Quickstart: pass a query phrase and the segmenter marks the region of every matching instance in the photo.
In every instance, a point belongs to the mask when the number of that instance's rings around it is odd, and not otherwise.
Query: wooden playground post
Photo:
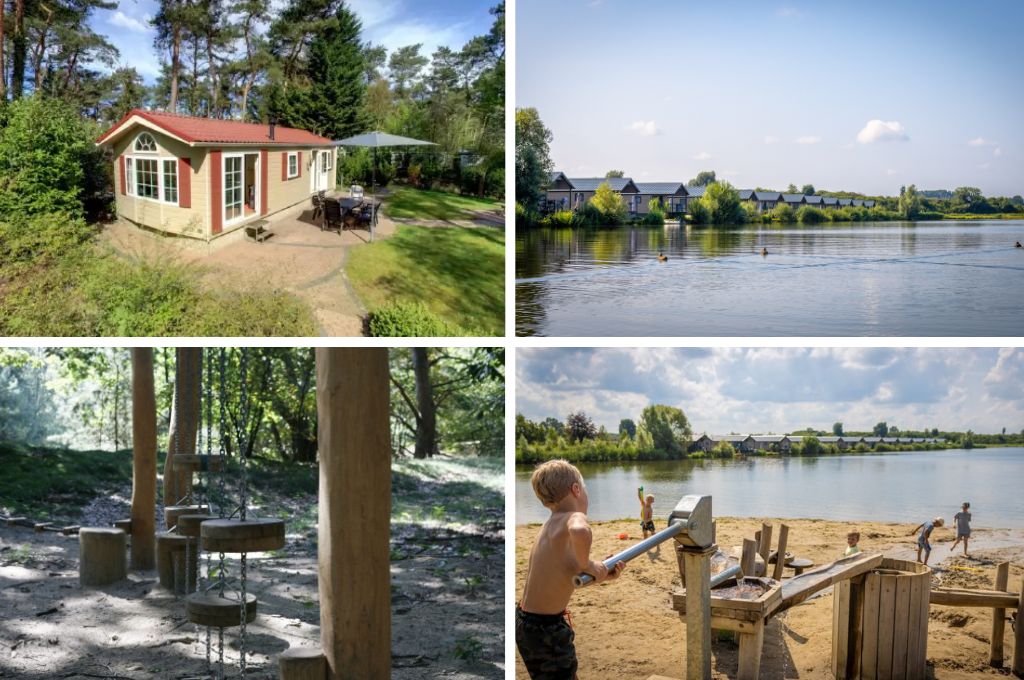
[[[327,662],[329,680],[390,677],[391,655],[390,571],[389,548],[391,493],[391,470],[388,350],[383,348],[316,348],[319,460],[319,582],[322,648]]]
[[[768,576],[768,567],[771,548],[773,529],[772,525],[763,523],[759,539],[758,552],[762,558],[765,571],[764,575]]]
[[[711,619],[710,596],[710,557],[717,549],[717,544],[705,549],[682,546],[677,547],[677,551],[681,555],[685,574],[686,592],[686,680],[711,680]]]
[[[175,375],[171,419],[169,427],[167,453],[164,469],[164,485],[163,494],[165,506],[173,506],[191,490],[193,482],[191,471],[181,468],[175,468],[173,458],[174,454],[194,454],[200,416],[200,407],[201,377],[203,354],[203,348],[184,347],[175,349]]]
[[[1005,629],[1005,608],[992,608],[992,630],[990,646],[990,658],[989,663],[991,667],[1001,668],[1004,662],[1003,657],[1004,646],[1003,641]],[[1006,591],[1008,586],[1009,562],[1002,562],[997,567],[995,582],[995,591]]]
[[[781,524],[780,529],[776,561],[772,574],[772,578],[777,581],[781,581],[785,564],[785,553],[787,548],[789,527],[785,524]]]
[[[133,570],[149,570],[155,567],[155,503],[156,481],[156,412],[153,370],[153,348],[132,348],[132,407],[133,485],[131,508],[132,539],[130,549],[130,565]]]
[[[756,541],[749,539],[743,539],[740,565],[744,576],[755,576],[756,568],[756,548],[757,546]]]
[[[1012,667],[1012,672],[1018,677],[1024,678],[1024,578],[1022,578],[1019,594],[1019,598],[1015,617],[1015,640]]]

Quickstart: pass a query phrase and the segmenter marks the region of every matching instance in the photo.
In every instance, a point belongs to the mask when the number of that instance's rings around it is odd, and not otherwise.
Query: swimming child
[[[971,533],[970,523],[971,519],[970,506],[970,502],[963,502],[961,511],[954,516],[954,522],[956,526],[956,540],[950,549],[951,553],[959,543],[963,539],[963,555],[968,558],[968,543]]]
[[[649,493],[641,504],[641,527],[644,539],[648,538],[649,535],[653,535],[656,531],[655,524],[653,520],[653,508],[654,496]]]
[[[578,665],[574,644],[575,636],[566,607],[574,591],[573,578],[580,572],[590,574],[596,583],[617,578],[626,566],[620,561],[610,571],[602,562],[591,559],[592,533],[586,514],[589,500],[583,478],[577,468],[564,460],[552,460],[538,466],[530,479],[535,495],[552,513],[539,532],[531,550],[522,598],[516,608],[516,645],[531,678],[549,680],[571,680],[575,678]]]
[[[934,528],[944,526],[944,519],[941,517],[937,517],[932,520],[923,523],[919,525],[908,535],[912,535],[920,530],[917,541],[917,561],[922,562],[921,556],[923,549],[924,553],[923,564],[927,565],[931,550],[931,546],[928,540]]]
[[[844,557],[854,555],[860,553],[861,551],[858,544],[860,536],[859,532],[854,531],[847,534],[847,540],[848,546],[844,554]]]

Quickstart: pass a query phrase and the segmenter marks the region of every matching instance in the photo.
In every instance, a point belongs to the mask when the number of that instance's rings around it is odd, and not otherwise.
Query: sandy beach
[[[673,548],[667,543],[659,552],[635,559],[619,581],[578,591],[569,605],[575,628],[580,678],[648,678],[652,673],[679,679],[685,675],[685,627],[671,607],[670,593],[681,586]],[[760,529],[762,521],[774,524],[776,537],[783,521],[790,527],[787,551],[821,565],[841,557],[848,530],[860,530],[862,550],[902,559],[914,559],[915,547],[911,524],[801,520],[718,518],[718,545],[727,552]],[[833,678],[830,667],[833,592],[829,589],[772,619],[766,629],[760,678]],[[969,559],[962,556],[962,547],[950,553],[954,533],[947,525],[932,534],[933,585],[992,589],[996,563],[1011,561],[1009,590],[1017,592],[1024,576],[1024,529],[974,529]],[[988,676],[1007,677],[1009,673],[988,667],[991,609],[930,606],[928,649],[929,676],[939,680],[956,680]],[[594,523],[594,554],[606,555],[618,551],[641,538],[637,520]],[[516,598],[521,598],[529,551],[540,524],[516,526]],[[723,638],[712,643],[714,678],[736,677],[738,644]],[[1013,632],[1007,623],[1004,650],[1007,666],[1013,651]],[[516,678],[529,678],[517,653]],[[629,540],[619,540],[619,533],[628,533]]]

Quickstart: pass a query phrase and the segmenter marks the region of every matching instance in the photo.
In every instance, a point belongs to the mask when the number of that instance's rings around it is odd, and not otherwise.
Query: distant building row
[[[794,435],[711,435],[703,434],[693,442],[690,449],[708,452],[721,443],[728,443],[737,451],[745,453],[757,451],[772,451],[784,453],[789,452],[793,444],[801,442],[805,437]],[[938,438],[901,437],[866,437],[851,435],[847,436],[828,436],[816,437],[821,444],[836,444],[840,450],[856,447],[860,442],[872,447],[879,443],[890,444],[900,444],[939,443],[945,440]]]
[[[658,199],[668,213],[687,213],[690,201],[704,196],[705,186],[688,186],[681,182],[635,182],[629,178],[568,178],[563,172],[553,172],[550,177],[547,193],[548,207],[553,210],[578,210],[593,196],[600,185],[607,182],[613,191],[619,192],[630,214],[644,214],[649,212],[651,200]],[[822,208],[860,207],[869,208],[874,207],[875,200],[850,199],[754,190],[739,190],[740,200],[753,202],[758,212],[772,209],[781,204],[788,205],[794,209],[807,205]]]

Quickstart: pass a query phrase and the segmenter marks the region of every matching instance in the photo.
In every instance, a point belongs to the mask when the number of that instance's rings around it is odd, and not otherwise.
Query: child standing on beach
[[[541,529],[531,550],[522,599],[516,608],[516,645],[530,675],[535,680],[571,680],[576,677],[577,662],[574,644],[574,634],[566,607],[574,590],[573,578],[581,572],[591,575],[597,584],[618,577],[626,565],[619,561],[611,571],[601,562],[590,559],[592,532],[587,519],[588,497],[582,476],[576,467],[563,460],[552,460],[538,466],[531,478],[532,487],[538,498],[552,513]]]
[[[653,504],[655,497],[649,493],[641,503],[641,526],[644,540],[649,536],[656,533],[655,525],[653,519]]]
[[[854,555],[860,553],[861,551],[858,544],[860,536],[859,532],[854,531],[847,534],[847,540],[848,546],[844,554],[844,557]]]
[[[923,564],[927,565],[931,550],[931,546],[929,542],[929,538],[934,528],[944,526],[944,519],[941,517],[937,517],[932,520],[923,523],[919,525],[908,535],[912,535],[920,531],[917,541],[917,561],[921,562],[922,551],[924,551],[924,557]]]
[[[968,558],[968,543],[971,533],[970,523],[971,519],[970,506],[970,502],[963,502],[961,511],[954,516],[954,520],[956,527],[956,539],[950,550],[951,553],[963,539],[963,555]]]

